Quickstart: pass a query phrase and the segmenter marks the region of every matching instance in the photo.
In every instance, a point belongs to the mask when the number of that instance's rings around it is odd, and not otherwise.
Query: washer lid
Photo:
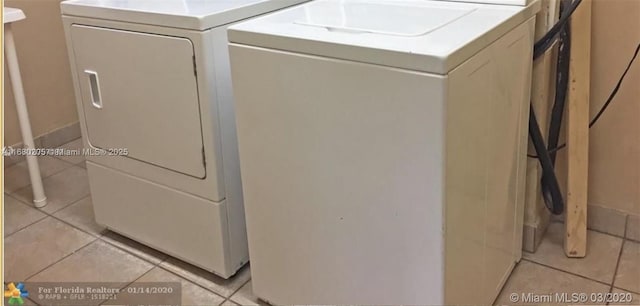
[[[337,4],[336,2],[323,1],[314,3],[305,9],[305,15],[293,21],[297,24],[323,28],[329,31],[334,31],[359,34],[368,33],[395,36],[403,36],[408,37],[425,35],[477,10],[473,7],[426,7],[422,6],[416,7],[399,5],[385,4],[357,3],[359,2]]]
[[[535,2],[528,6],[515,6],[422,0],[317,0],[312,2],[240,23],[229,28],[229,41],[235,43],[337,58],[442,74],[446,73],[518,25],[533,17],[540,7],[539,2]]]
[[[293,5],[305,2],[310,0],[163,0],[159,1],[153,0],[70,0],[61,2],[61,8],[63,15],[67,15],[112,20],[170,27],[199,30],[203,30],[234,22],[251,17]]]
[[[510,5],[514,5],[525,6],[530,4],[538,0],[436,0],[439,1],[448,1],[469,2],[474,3],[489,4]]]

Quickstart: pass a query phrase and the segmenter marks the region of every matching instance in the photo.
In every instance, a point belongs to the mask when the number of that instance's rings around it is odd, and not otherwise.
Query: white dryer
[[[87,167],[96,221],[112,230],[225,277],[231,276],[248,261],[243,203],[237,152],[234,109],[231,90],[226,30],[229,24],[306,1],[302,0],[246,0],[224,1],[180,0],[149,1],[145,0],[72,0],[62,2],[61,7],[77,101],[84,146],[95,151],[106,150],[107,155],[87,156]]]
[[[492,304],[521,254],[528,111],[535,15],[541,5],[536,1],[521,0],[453,1],[403,0],[318,0],[232,26],[229,31],[231,61],[254,294],[277,305],[306,304],[393,305]]]

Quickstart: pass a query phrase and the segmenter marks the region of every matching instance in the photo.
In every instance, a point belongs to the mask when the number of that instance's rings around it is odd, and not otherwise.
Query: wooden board
[[[587,206],[589,147],[589,127],[590,73],[591,49],[591,0],[584,0],[574,13],[571,20],[572,31],[571,38],[570,82],[568,91],[567,124],[567,147],[568,151],[567,174],[567,202],[565,214],[565,252],[568,257],[586,257],[587,245]]]

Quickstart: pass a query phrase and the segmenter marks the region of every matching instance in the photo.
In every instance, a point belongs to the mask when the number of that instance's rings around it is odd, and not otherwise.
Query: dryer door
[[[73,25],[70,30],[84,113],[89,143],[94,147],[105,149],[127,149],[130,158],[198,178],[206,177],[199,101],[194,64],[194,54],[192,42],[185,38],[174,37],[79,25]]]

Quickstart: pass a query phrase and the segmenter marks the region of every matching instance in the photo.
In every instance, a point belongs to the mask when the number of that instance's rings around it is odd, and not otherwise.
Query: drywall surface
[[[591,130],[590,137],[589,193],[588,204],[611,208],[640,216],[640,59],[637,59],[624,82],[617,96],[606,112]],[[640,0],[593,0],[592,35],[591,117],[593,118],[611,92],[626,66],[640,40]]]
[[[6,0],[4,6],[20,8],[25,12],[27,19],[12,24],[23,82],[33,133],[36,137],[78,121],[72,82],[60,12],[60,0]],[[22,142],[15,107],[15,103],[10,81],[7,73],[5,81],[5,144],[10,145]],[[8,72],[5,65],[5,74]]]

